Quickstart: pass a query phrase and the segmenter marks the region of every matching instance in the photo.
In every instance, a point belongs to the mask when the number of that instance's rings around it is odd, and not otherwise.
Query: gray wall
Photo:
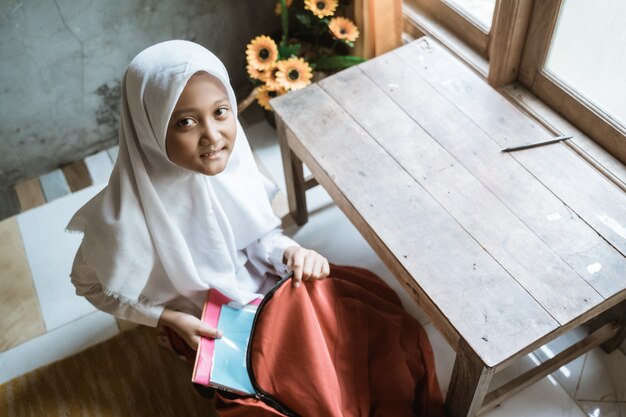
[[[229,69],[232,83],[239,95],[251,90],[245,75],[245,46],[254,36],[279,30],[280,21],[273,13],[274,0],[94,0],[90,1],[72,0],[0,0],[0,187],[13,184],[23,179],[33,177],[117,143],[117,130],[120,80],[127,65],[138,52],[155,43],[170,39],[186,39],[196,41],[216,53]]]

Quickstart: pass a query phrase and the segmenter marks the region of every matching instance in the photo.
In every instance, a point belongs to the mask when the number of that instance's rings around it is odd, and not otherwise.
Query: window
[[[409,4],[414,8],[422,11],[460,37],[471,47],[482,56],[486,58],[488,56],[489,42],[489,36],[492,24],[496,0],[405,0],[405,3]]]
[[[626,76],[626,28],[623,24],[623,17],[626,12],[626,3],[622,0],[607,0],[590,2],[582,0],[552,0],[535,3],[532,13],[518,78],[528,89],[622,161],[626,161]]]

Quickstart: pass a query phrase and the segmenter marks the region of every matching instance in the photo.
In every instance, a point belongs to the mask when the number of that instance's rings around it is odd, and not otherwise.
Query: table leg
[[[304,173],[302,162],[289,147],[287,140],[286,126],[280,117],[276,116],[276,124],[282,158],[290,214],[298,225],[304,225],[308,220],[308,214],[306,201]]]
[[[494,372],[493,368],[487,367],[464,340],[460,340],[451,380],[445,402],[446,411],[449,417],[472,417],[476,415],[482,404]]]
[[[615,336],[602,344],[601,347],[606,353],[610,353],[621,346],[626,338],[626,301],[622,301],[597,317],[590,321],[589,332],[591,333],[605,324],[612,321],[622,325]]]

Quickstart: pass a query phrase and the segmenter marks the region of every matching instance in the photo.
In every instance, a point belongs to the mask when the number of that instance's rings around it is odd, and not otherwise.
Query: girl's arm
[[[83,260],[81,248],[79,248],[75,258],[70,276],[72,284],[75,286],[77,295],[85,297],[88,301],[98,309],[125,320],[152,327],[156,327],[165,307],[149,305],[141,302],[135,303],[129,303],[107,294],[103,289],[93,269]]]

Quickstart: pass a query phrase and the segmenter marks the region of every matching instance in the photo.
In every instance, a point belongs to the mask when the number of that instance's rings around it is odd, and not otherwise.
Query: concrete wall
[[[0,0],[0,187],[13,184],[23,179],[33,177],[117,143],[117,127],[121,77],[130,60],[145,47],[169,39],[186,39],[196,41],[216,53],[226,65],[238,95],[250,90],[245,74],[245,45],[256,35],[279,30],[280,21],[273,13],[274,0],[25,0]]]

